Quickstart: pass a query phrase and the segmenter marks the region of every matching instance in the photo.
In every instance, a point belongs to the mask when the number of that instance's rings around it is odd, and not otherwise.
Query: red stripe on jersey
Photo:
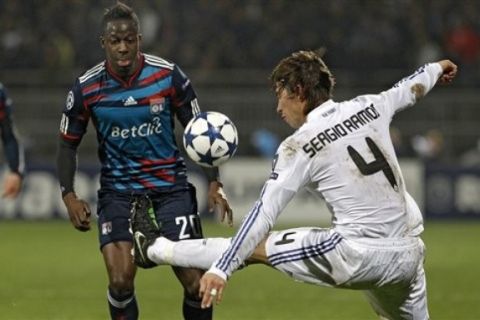
[[[4,110],[0,110],[0,120],[3,120],[6,116],[6,112]]]
[[[171,93],[172,97],[174,97],[172,100],[172,104],[176,107],[180,107],[184,104],[180,104],[182,103],[176,98],[177,97],[175,88],[172,87],[172,91]]]
[[[85,88],[82,89],[82,94],[85,95],[99,88],[100,88],[100,83],[97,82],[85,87]]]
[[[170,173],[169,173],[167,169],[161,169],[154,173],[155,176],[163,180],[168,182],[173,183],[175,182],[175,176]]]
[[[170,157],[172,158],[162,159],[157,159],[153,160],[143,159],[138,161],[143,165],[147,165],[149,166],[160,165],[171,164],[175,163],[176,159],[175,157]]]
[[[82,137],[78,136],[70,135],[62,133],[60,133],[61,137],[65,139],[65,140],[74,141],[78,140]]]
[[[148,181],[144,179],[136,179],[141,185],[147,188],[155,188],[155,185]]]
[[[96,95],[84,101],[84,105],[88,110],[88,106],[96,102],[97,102],[103,98],[106,97],[106,94],[98,94],[100,95]]]
[[[137,104],[142,105],[149,104],[151,100],[160,98],[171,95],[173,88],[168,88],[166,89],[161,91],[155,94],[144,98],[139,100]]]
[[[148,85],[152,83],[161,79],[167,75],[171,72],[171,70],[165,69],[163,70],[161,70],[140,81],[139,84],[141,86]]]

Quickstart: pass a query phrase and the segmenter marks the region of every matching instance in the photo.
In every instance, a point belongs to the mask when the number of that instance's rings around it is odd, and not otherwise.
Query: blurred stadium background
[[[196,89],[202,109],[224,112],[235,122],[240,134],[240,145],[236,157],[220,169],[238,221],[249,209],[268,174],[272,149],[292,131],[276,117],[275,100],[268,81],[269,73],[279,59],[296,50],[325,48],[325,59],[337,79],[336,100],[347,99],[363,93],[376,93],[389,87],[424,63],[449,57],[459,65],[459,77],[452,86],[437,88],[415,107],[398,115],[393,122],[392,134],[410,190],[426,214],[426,244],[435,253],[427,258],[427,273],[431,275],[429,291],[433,319],[480,319],[478,289],[480,283],[471,270],[478,270],[478,252],[473,245],[479,241],[480,196],[480,96],[478,91],[480,73],[480,0],[302,0],[242,1],[134,0],[122,2],[132,5],[140,17],[143,36],[143,51],[174,61],[189,75]],[[62,218],[66,217],[54,173],[54,162],[60,116],[67,93],[77,75],[104,58],[99,44],[100,21],[104,8],[114,4],[113,0],[18,1],[0,0],[0,81],[5,84],[14,103],[14,117],[21,141],[26,149],[27,174],[22,195],[15,201],[0,200],[0,258],[12,264],[1,263],[0,274],[7,274],[8,281],[0,287],[0,314],[1,319],[104,319],[106,310],[103,299],[105,283],[100,257],[96,255],[96,231],[85,236],[73,231]],[[274,289],[267,292],[255,291],[253,297],[264,303],[256,312],[246,313],[244,308],[234,308],[234,298],[251,305],[252,292],[239,285],[229,290],[230,304],[220,309],[221,319],[295,319],[294,314],[284,310],[268,315],[276,306],[291,302],[307,308],[313,303],[319,314],[310,311],[302,315],[303,319],[321,317],[324,308],[332,309],[323,314],[328,319],[370,319],[373,315],[359,295],[301,286],[283,278],[270,278],[258,269],[240,274],[267,281],[259,287]],[[95,206],[97,183],[96,141],[92,127],[80,147],[77,191]],[[281,223],[290,226],[308,221],[328,225],[328,212],[302,193],[289,207]],[[158,286],[140,278],[140,284],[149,287],[143,294],[147,320],[155,317],[147,306],[164,298],[163,278],[153,280]],[[69,277],[81,277],[81,284],[94,281],[97,289],[81,293],[77,287],[61,288]],[[46,291],[34,316],[29,316],[25,302]],[[265,296],[278,294],[280,290],[292,291],[283,300],[267,302]],[[35,261],[26,257],[12,259],[12,255],[31,255],[31,246],[38,250]],[[192,168],[192,181],[201,187],[204,178]],[[218,231],[213,218],[207,230],[230,235],[232,230]],[[53,310],[46,311],[48,298],[61,301]],[[26,280],[18,281],[17,264],[26,264],[19,269]],[[78,272],[75,261],[93,273]],[[447,307],[452,305],[465,313],[461,316]],[[58,277],[41,275],[41,271],[58,273]],[[462,276],[472,275],[471,281],[462,283]],[[204,204],[204,194],[199,191],[199,201]],[[67,298],[61,299],[62,292],[70,292]],[[71,264],[63,262],[64,253]],[[38,273],[34,263],[41,263]]]

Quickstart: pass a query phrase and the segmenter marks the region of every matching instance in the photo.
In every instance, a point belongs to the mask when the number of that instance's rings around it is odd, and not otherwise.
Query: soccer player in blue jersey
[[[80,231],[88,231],[90,227],[90,209],[87,203],[77,197],[74,187],[74,178],[77,165],[77,149],[91,119],[97,134],[99,159],[101,163],[100,189],[98,193],[98,228],[100,244],[109,279],[107,295],[111,318],[124,320],[137,319],[139,313],[134,290],[134,280],[136,269],[131,257],[132,239],[129,224],[132,201],[138,195],[149,195],[157,220],[166,236],[172,240],[197,239],[203,236],[197,209],[195,189],[187,180],[185,163],[179,152],[174,133],[176,117],[184,127],[199,110],[196,95],[188,78],[177,65],[158,57],[142,53],[140,49],[141,37],[138,18],[132,9],[124,4],[118,3],[106,11],[103,18],[103,33],[100,44],[105,51],[106,59],[77,78],[67,97],[61,122],[57,167],[63,199],[73,226]],[[173,267],[173,271],[184,288],[183,313],[185,319],[212,319],[212,309],[201,309],[198,295],[199,281],[203,272],[197,269]],[[209,182],[208,201],[210,208],[217,207],[222,218],[232,224],[232,212],[223,192],[217,168],[205,170]]]
[[[11,113],[12,103],[5,90],[4,86],[0,82],[0,132],[4,150],[9,169],[4,178],[2,197],[9,198],[16,198],[20,191],[22,183],[23,163],[23,153],[20,147],[14,131],[14,127]]]

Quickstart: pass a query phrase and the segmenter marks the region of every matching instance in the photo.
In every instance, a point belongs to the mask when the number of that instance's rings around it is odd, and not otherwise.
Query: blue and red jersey
[[[188,78],[176,65],[156,56],[140,54],[140,66],[137,71],[127,82],[115,75],[105,61],[90,69],[77,79],[72,89],[68,94],[60,128],[61,136],[65,141],[77,146],[86,132],[90,118],[97,132],[98,153],[101,164],[101,187],[112,189],[122,192],[131,192],[187,186],[185,162],[179,154],[174,132],[176,117],[184,127],[199,110],[195,92]]]

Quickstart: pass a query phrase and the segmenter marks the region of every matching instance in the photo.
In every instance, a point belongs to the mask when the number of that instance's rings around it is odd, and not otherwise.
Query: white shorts
[[[416,237],[392,239],[345,239],[333,229],[311,228],[297,228],[280,231],[273,231],[266,240],[266,251],[268,260],[272,266],[299,281],[338,288],[345,288],[363,290],[377,314],[388,319],[429,319],[426,294],[426,281],[423,267],[424,255],[424,245],[421,239]]]

